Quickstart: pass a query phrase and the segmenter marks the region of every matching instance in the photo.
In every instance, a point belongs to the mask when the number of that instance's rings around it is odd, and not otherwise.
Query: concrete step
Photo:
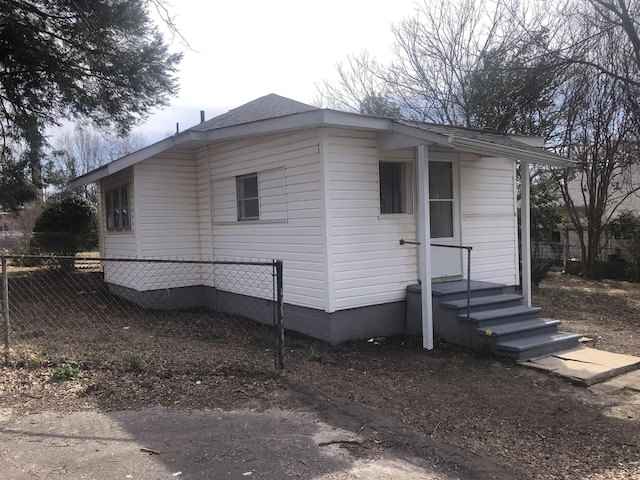
[[[480,328],[485,328],[491,325],[495,325],[537,318],[542,309],[538,307],[528,307],[521,305],[518,306],[494,309],[477,312],[471,312],[470,322],[479,324]],[[466,312],[460,311],[457,317],[459,321],[467,322],[467,317]]]
[[[471,311],[481,311],[496,308],[502,308],[520,305],[523,298],[520,294],[502,294],[478,297],[470,299],[470,303]],[[461,310],[461,314],[466,312],[467,304],[467,298],[462,299],[440,302],[440,306],[444,308]]]
[[[497,325],[486,328],[478,328],[477,333],[481,336],[489,336],[501,342],[548,333],[556,333],[558,326],[562,323],[558,320],[542,318],[533,318],[535,319],[525,320],[507,323]]]
[[[526,360],[541,357],[552,353],[570,349],[576,347],[579,339],[582,335],[563,332],[543,334],[516,339],[502,341],[498,341],[496,347],[497,353],[503,355],[520,360]]]

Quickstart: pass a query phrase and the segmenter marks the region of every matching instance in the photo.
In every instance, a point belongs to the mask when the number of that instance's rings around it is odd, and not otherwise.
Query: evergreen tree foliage
[[[0,155],[0,207],[16,214],[22,205],[34,200],[38,197],[38,190],[30,181],[26,174],[27,160],[14,160],[5,149]]]
[[[155,0],[6,0],[0,4],[0,131],[5,142],[12,141],[26,145],[32,183],[39,189],[43,186],[40,164],[43,149],[46,144],[44,132],[47,127],[59,124],[62,119],[85,118],[101,128],[114,127],[121,134],[125,133],[155,107],[168,104],[168,98],[178,91],[174,76],[181,54],[171,54],[161,34],[150,19],[148,8]]]
[[[553,60],[544,54],[544,49],[537,48],[538,40],[520,44],[517,48],[503,46],[482,52],[480,67],[466,75],[464,82],[465,86],[463,95],[468,125],[479,128],[486,128],[518,135],[534,135],[548,138],[554,128],[554,101],[561,79],[559,66],[553,66]]]

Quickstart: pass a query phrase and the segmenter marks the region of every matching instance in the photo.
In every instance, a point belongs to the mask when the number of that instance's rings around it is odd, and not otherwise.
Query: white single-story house
[[[72,186],[95,182],[99,191],[100,247],[103,257],[212,259],[227,258],[276,258],[284,260],[285,327],[332,342],[405,332],[415,319],[407,319],[407,287],[418,300],[418,321],[425,348],[433,348],[433,333],[457,341],[447,328],[438,328],[439,312],[460,301],[468,270],[466,250],[448,247],[472,246],[470,273],[474,297],[495,297],[502,310],[530,309],[528,200],[528,177],[524,178],[521,200],[523,207],[522,242],[518,235],[516,163],[521,162],[526,173],[530,162],[561,167],[570,162],[544,149],[541,139],[516,137],[495,132],[408,121],[323,109],[269,94],[103,166],[74,180]],[[520,277],[519,249],[523,254],[523,296],[512,295]],[[119,285],[141,292],[153,288],[140,279]],[[472,313],[485,311],[489,300],[474,300]],[[540,319],[529,310],[522,318],[529,325]],[[482,321],[480,313],[461,323]],[[451,305],[439,306],[448,291]],[[490,285],[500,286],[501,292],[487,290]],[[546,324],[538,326],[547,333],[551,326]],[[175,286],[168,277],[165,289]]]

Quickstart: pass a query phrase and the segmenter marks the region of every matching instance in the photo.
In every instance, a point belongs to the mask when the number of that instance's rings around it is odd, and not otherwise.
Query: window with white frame
[[[258,173],[251,173],[253,174],[244,175],[236,177],[237,187],[237,207],[238,219],[239,221],[248,220],[260,220],[260,214],[259,190],[258,183]]]
[[[285,167],[280,167],[253,173],[215,179],[211,183],[212,219],[215,224],[233,223],[246,221],[257,222],[287,222],[286,182]]]
[[[128,185],[125,184],[105,191],[105,202],[106,224],[107,230],[114,231],[130,230],[131,228],[129,192]]]
[[[381,214],[413,214],[413,166],[411,162],[389,161],[379,161],[379,177],[380,211]]]
[[[429,195],[430,217],[430,234],[431,238],[449,238],[454,237],[454,205],[455,201],[454,190],[453,163],[448,161],[429,161]]]

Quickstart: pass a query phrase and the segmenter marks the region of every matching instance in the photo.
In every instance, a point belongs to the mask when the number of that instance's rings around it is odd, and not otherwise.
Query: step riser
[[[540,357],[568,349],[575,348],[578,344],[578,340],[570,340],[565,342],[555,342],[532,349],[518,352],[505,351],[500,349],[500,345],[497,345],[496,353],[505,356],[519,360],[526,360]]]
[[[494,325],[499,325],[538,318],[541,316],[538,310],[530,312],[498,318],[491,318],[479,320],[471,318],[471,324],[478,328],[485,328]],[[462,322],[467,322],[466,313],[460,313],[457,318]]]
[[[478,312],[487,311],[499,308],[504,308],[520,306],[522,301],[518,300],[512,300],[510,301],[506,301],[489,304],[475,306],[471,305],[471,312]],[[457,310],[458,315],[466,315],[467,310],[466,306],[462,307],[449,307],[444,305],[440,305],[444,308],[452,310]]]
[[[462,300],[467,298],[467,292],[457,292],[455,293],[450,293],[437,296],[433,295],[435,300],[437,298],[440,303],[456,300]],[[477,298],[495,295],[499,295],[505,293],[504,288],[494,288],[496,289],[479,290],[471,291],[471,298]]]

